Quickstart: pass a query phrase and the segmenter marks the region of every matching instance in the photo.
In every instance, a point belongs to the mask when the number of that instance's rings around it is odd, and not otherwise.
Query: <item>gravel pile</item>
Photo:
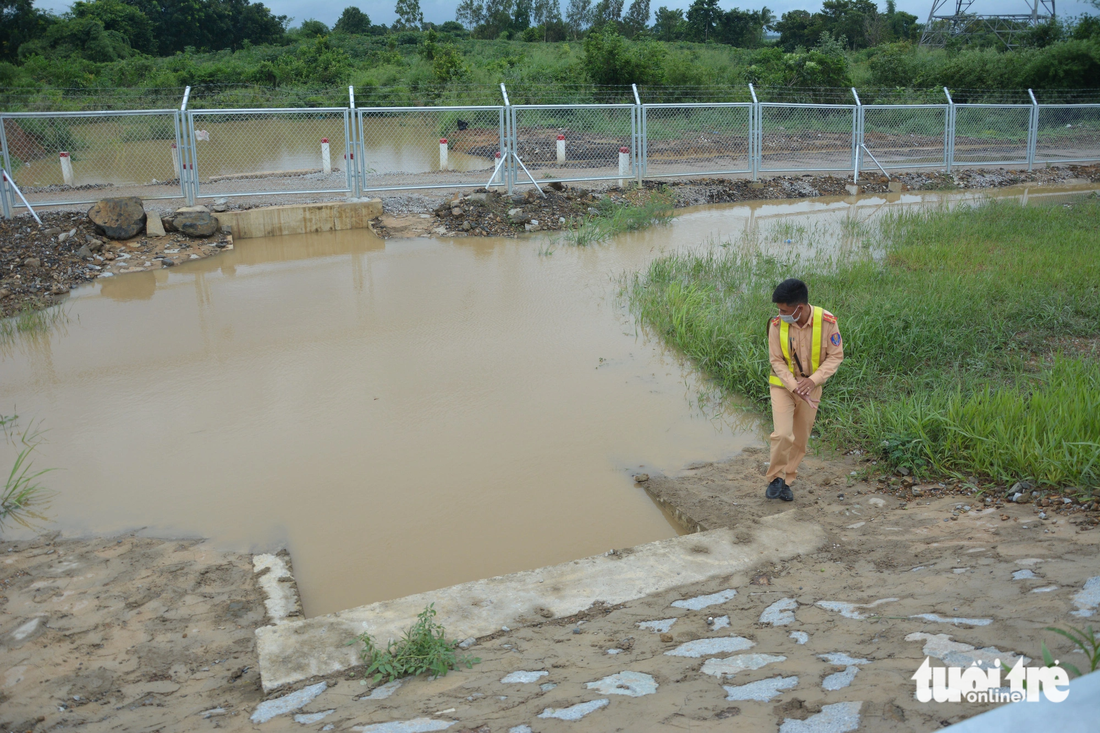
[[[83,212],[45,212],[40,215],[42,228],[28,215],[18,216],[10,220],[0,218],[0,317],[7,317],[26,309],[45,308],[62,300],[71,288],[100,277],[172,266],[186,260],[203,258],[231,246],[231,238],[223,234],[197,240],[175,232],[155,239],[141,235],[127,241],[112,241],[99,234]]]

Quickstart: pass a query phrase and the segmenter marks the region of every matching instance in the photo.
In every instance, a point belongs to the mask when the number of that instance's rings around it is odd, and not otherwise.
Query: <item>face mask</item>
[[[779,314],[779,318],[784,322],[790,324],[795,324],[797,321],[797,315],[796,315],[799,311],[801,306],[799,306],[793,314],[789,315]]]

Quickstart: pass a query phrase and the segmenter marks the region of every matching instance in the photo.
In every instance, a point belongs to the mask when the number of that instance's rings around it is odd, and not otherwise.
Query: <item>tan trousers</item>
[[[795,480],[798,467],[806,454],[808,439],[815,421],[817,409],[810,406],[803,400],[784,388],[770,386],[774,430],[770,437],[771,449],[770,462],[766,476],[769,483],[776,478],[781,478],[789,484]],[[812,398],[819,401],[823,389],[819,387],[812,392]]]

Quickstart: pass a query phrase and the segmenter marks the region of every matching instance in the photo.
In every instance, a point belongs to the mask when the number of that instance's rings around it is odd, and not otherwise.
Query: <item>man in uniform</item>
[[[808,304],[808,288],[803,281],[791,278],[780,283],[773,292],[773,301],[778,307],[779,315],[771,320],[768,331],[769,355],[772,373],[769,379],[774,430],[770,437],[771,447],[770,463],[766,477],[769,482],[766,491],[766,498],[792,501],[794,496],[789,484],[795,480],[798,467],[805,454],[825,381],[835,373],[843,358],[843,348],[836,317],[822,308]]]

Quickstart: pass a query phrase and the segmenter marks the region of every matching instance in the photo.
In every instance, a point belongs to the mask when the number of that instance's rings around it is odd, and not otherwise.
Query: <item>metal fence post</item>
[[[4,218],[11,219],[13,215],[12,210],[14,201],[6,175],[0,181],[0,209]],[[6,139],[6,123],[4,117],[0,114],[0,167],[9,172],[11,171],[10,157]]]
[[[194,137],[189,120],[190,115],[187,109],[191,89],[188,85],[185,89],[179,112],[177,128],[177,146],[180,156],[180,179],[181,193],[189,207],[195,204],[195,193],[192,181],[195,174],[194,165]]]
[[[356,112],[353,86],[349,85],[348,89],[349,97],[349,110],[345,118],[345,148],[347,160],[345,164],[348,186],[352,198],[362,198],[362,187],[359,175],[359,161],[357,157],[358,117]]]
[[[1032,103],[1032,107],[1029,122],[1028,149],[1027,152],[1028,172],[1032,170],[1036,154],[1039,116],[1039,108],[1037,100],[1032,89],[1028,88],[1028,93]]]
[[[515,155],[517,155],[516,122],[514,110],[510,104],[510,102],[505,85],[502,81],[500,85],[505,107],[506,129],[506,135],[503,171],[505,179],[507,195],[512,195],[514,182],[516,176]]]
[[[851,90],[856,103],[856,108],[853,113],[853,183],[858,183],[861,152],[863,144],[863,133],[864,113],[862,105],[856,89],[852,86]]]
[[[636,179],[640,189],[642,185],[643,171],[644,147],[642,143],[644,136],[644,111],[640,99],[636,84],[632,84],[632,89],[635,101],[635,116],[636,120],[635,129],[635,134],[632,143],[632,156],[636,174]]]
[[[760,148],[762,144],[761,133],[762,121],[759,103],[752,83],[749,83],[749,88],[753,103],[750,113],[749,151],[751,175],[754,182],[758,179]]]
[[[954,157],[955,135],[955,105],[947,87],[942,87],[948,102],[948,111],[945,129],[945,163],[948,173],[952,172]]]

